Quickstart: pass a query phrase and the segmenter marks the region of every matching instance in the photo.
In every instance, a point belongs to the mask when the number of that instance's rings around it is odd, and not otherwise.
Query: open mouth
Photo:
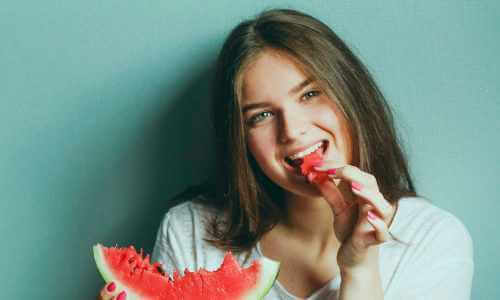
[[[314,145],[303,151],[287,157],[285,158],[285,162],[289,165],[294,168],[298,168],[303,162],[304,157],[311,154],[312,153],[320,151],[320,156],[323,156],[325,154],[328,147],[329,142],[326,140],[322,140],[322,141]]]

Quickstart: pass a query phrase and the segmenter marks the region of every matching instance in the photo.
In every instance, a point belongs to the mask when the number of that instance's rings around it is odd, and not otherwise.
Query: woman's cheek
[[[249,135],[248,133],[248,147],[251,153],[257,162],[261,167],[262,169],[262,165],[265,161],[266,157],[266,143],[265,139],[261,139],[259,135],[254,134],[250,133]]]
[[[264,173],[267,176],[274,179],[277,175],[277,167],[279,164],[276,159],[276,150],[277,145],[273,141],[275,140],[273,134],[268,131],[270,130],[261,130],[257,133],[252,133],[247,136],[247,141],[249,150],[260,168]]]
[[[327,104],[323,106],[316,111],[316,121],[317,126],[330,133],[334,145],[331,145],[330,151],[336,152],[331,159],[342,161],[349,164],[352,158],[352,144],[348,127],[347,122],[343,116],[342,112],[341,112],[331,100],[328,100]]]

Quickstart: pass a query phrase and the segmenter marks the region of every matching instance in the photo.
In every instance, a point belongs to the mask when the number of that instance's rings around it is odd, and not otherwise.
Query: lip
[[[324,139],[322,139],[309,144],[310,145],[299,147],[298,147],[290,151],[287,151],[287,154],[284,156],[285,158],[292,155],[303,151],[321,142],[326,144],[328,147],[328,140]]]
[[[321,139],[323,140],[316,141],[312,143],[307,146],[299,147],[291,151],[290,151],[288,155],[283,156],[282,161],[286,169],[290,171],[296,171],[297,169],[289,164],[286,160],[286,157],[305,150],[311,147],[320,142],[321,142],[325,143],[322,145],[323,151],[323,156],[325,156],[329,148],[329,141],[326,139]]]

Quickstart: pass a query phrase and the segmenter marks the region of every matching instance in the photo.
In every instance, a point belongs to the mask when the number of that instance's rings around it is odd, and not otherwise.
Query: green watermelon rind
[[[106,283],[108,283],[114,280],[115,279],[111,272],[106,266],[105,260],[103,256],[102,245],[98,244],[94,246],[93,247],[93,251],[94,259],[96,263],[99,273]]]
[[[104,257],[104,252],[101,244],[93,245],[93,252],[95,263],[96,261],[97,268],[101,276],[107,284],[111,282],[115,283],[118,291],[125,290],[127,293],[127,300],[140,300],[141,298],[130,290],[131,289],[126,288],[126,285],[122,284],[116,277],[108,267],[106,261]]]
[[[261,274],[255,287],[242,297],[242,300],[262,300],[272,287],[277,278],[279,271],[280,263],[265,257],[262,257],[257,260],[261,267]],[[127,290],[127,299],[130,300],[140,299],[140,297],[128,289],[120,282],[116,278],[116,277],[108,267],[103,254],[104,252],[100,243],[93,246],[93,254],[99,273],[106,283],[114,281],[117,286],[118,290]]]
[[[241,298],[244,300],[258,300],[263,299],[265,295],[267,295],[270,289],[271,289],[275,282],[279,273],[280,263],[271,259],[262,256],[261,258],[257,259],[261,265],[261,275],[255,287],[246,295]]]

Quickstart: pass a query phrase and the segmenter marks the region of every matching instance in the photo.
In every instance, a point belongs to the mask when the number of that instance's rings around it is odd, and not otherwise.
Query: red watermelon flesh
[[[255,261],[247,268],[241,268],[231,253],[227,252],[219,269],[212,271],[201,269],[196,272],[185,270],[182,276],[176,271],[171,277],[162,273],[159,262],[151,264],[149,260],[149,255],[143,258],[143,253],[137,253],[133,246],[123,248],[113,247],[105,247],[99,244],[93,247],[95,261],[102,276],[107,283],[113,281],[119,289],[127,291],[127,300],[136,299],[146,300],[181,299],[185,300],[206,299],[230,300],[251,299],[260,299],[264,297],[272,286],[277,276],[279,268],[279,263],[263,257]]]
[[[300,170],[302,175],[306,176],[309,181],[320,184],[328,179],[328,175],[326,171],[318,171],[313,169],[313,167],[321,165],[323,160],[322,156],[321,149],[314,152],[303,157],[303,161],[300,166]]]

